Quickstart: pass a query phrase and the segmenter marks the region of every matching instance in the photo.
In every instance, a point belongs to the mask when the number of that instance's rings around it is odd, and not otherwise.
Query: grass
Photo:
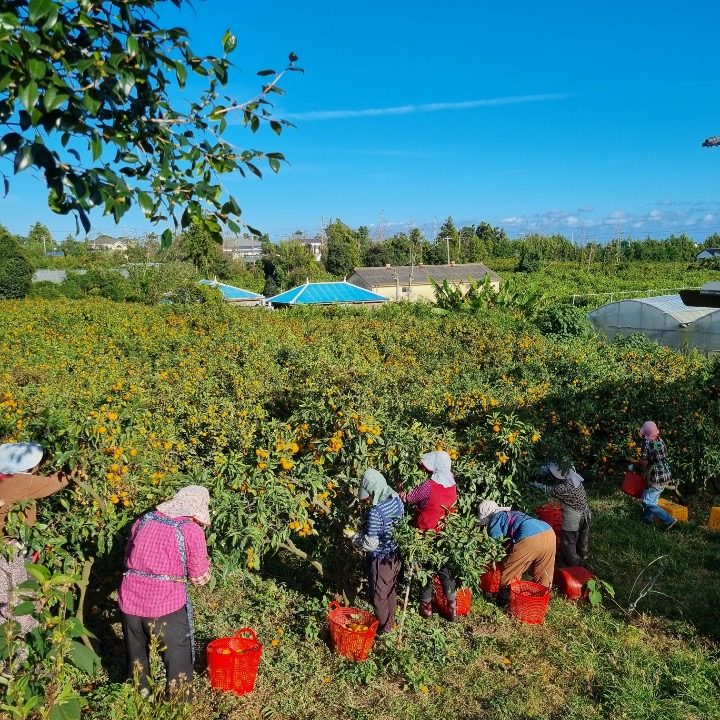
[[[381,639],[367,662],[355,664],[339,659],[329,648],[324,618],[328,598],[302,568],[283,566],[280,557],[272,567],[273,578],[228,568],[219,571],[215,589],[196,592],[196,621],[200,645],[245,626],[254,627],[265,648],[255,691],[243,698],[211,691],[203,673],[197,676],[190,716],[206,720],[226,718],[337,718],[356,720],[463,718],[530,719],[694,720],[720,718],[720,669],[717,635],[717,599],[720,595],[720,572],[717,561],[720,536],[691,523],[669,533],[639,524],[640,504],[613,491],[593,500],[594,521],[591,536],[591,565],[598,575],[615,586],[617,602],[598,609],[553,597],[544,626],[527,626],[510,619],[492,603],[476,595],[471,615],[454,625],[436,616],[425,622],[417,616],[414,604],[408,618],[405,645],[398,650],[392,638]],[[90,694],[89,718],[137,718],[126,701],[120,640],[112,603],[105,596],[97,624],[102,640],[108,676]],[[636,578],[653,559],[666,555],[663,570],[649,594],[638,603],[638,612],[629,618],[624,612],[637,596]],[[695,501],[690,517],[705,517],[706,503]],[[172,709],[158,705],[154,717],[170,718]]]

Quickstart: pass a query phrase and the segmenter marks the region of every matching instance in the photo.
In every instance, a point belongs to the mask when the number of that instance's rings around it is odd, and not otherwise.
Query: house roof
[[[209,286],[213,288],[219,289],[225,300],[259,300],[264,299],[264,296],[256,293],[212,280],[203,279],[199,281],[201,284]]]
[[[378,303],[387,301],[386,297],[344,281],[338,282],[327,282],[307,283],[284,292],[268,299],[271,304],[290,305],[319,304],[348,303]]]
[[[705,248],[698,254],[702,254],[704,252],[708,253],[714,256],[720,256],[720,248]]]
[[[709,314],[717,311],[716,309],[704,307],[694,307],[685,305],[679,295],[666,295],[653,297],[626,299],[607,304],[590,313],[589,316],[595,316],[605,312],[605,309],[613,306],[622,308],[623,304],[626,306],[637,303],[650,306],[672,317],[681,325],[687,325]]]
[[[430,278],[441,284],[445,280],[451,283],[461,283],[466,282],[470,279],[481,282],[488,275],[491,281],[500,281],[499,276],[482,263],[468,263],[470,264],[440,265],[417,265],[412,267],[413,276],[412,283],[416,285],[430,285]],[[410,284],[410,266],[386,266],[384,267],[357,267],[354,271],[364,282],[372,287],[392,285],[396,283],[395,275],[397,272],[397,282],[404,285]]]

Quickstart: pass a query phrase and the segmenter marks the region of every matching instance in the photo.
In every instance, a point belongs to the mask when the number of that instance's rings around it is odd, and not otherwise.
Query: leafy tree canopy
[[[237,47],[236,37],[228,30],[222,38],[222,55],[201,57],[192,52],[185,29],[161,27],[155,22],[160,5],[168,2],[179,8],[190,0],[5,0],[0,7],[0,146],[0,154],[11,161],[15,174],[34,166],[43,172],[50,208],[60,214],[74,213],[87,232],[90,227],[88,211],[97,206],[117,221],[136,203],[151,222],[172,222],[184,228],[201,221],[216,239],[224,226],[239,233],[240,207],[236,199],[223,193],[220,177],[232,173],[262,175],[256,161],[264,158],[275,173],[284,159],[281,153],[239,148],[223,138],[231,113],[254,133],[266,122],[277,135],[290,123],[272,118],[270,96],[283,93],[277,82],[288,71],[298,70],[294,53],[284,71],[261,70],[262,84],[256,97],[244,103],[223,94],[232,65],[228,55]],[[206,85],[195,100],[182,96],[193,75]],[[167,245],[173,237],[168,229],[162,238]],[[9,177],[3,173],[5,195],[9,189]]]

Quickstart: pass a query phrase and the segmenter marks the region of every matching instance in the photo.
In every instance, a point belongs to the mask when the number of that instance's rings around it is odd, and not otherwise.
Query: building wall
[[[384,296],[391,300],[405,300],[416,301],[420,300],[432,302],[435,302],[435,294],[434,287],[429,284],[413,283],[412,286],[404,285],[400,285],[396,287],[395,283],[386,285],[372,286],[362,280],[359,275],[353,274],[347,280],[353,284],[360,286]],[[464,293],[468,291],[470,287],[469,283],[462,283],[460,286]],[[499,290],[499,281],[491,283],[495,290]]]

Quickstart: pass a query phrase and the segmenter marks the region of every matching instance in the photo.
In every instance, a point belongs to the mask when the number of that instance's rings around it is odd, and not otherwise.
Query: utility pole
[[[618,265],[620,264],[621,244],[622,230],[619,224],[616,227],[616,245],[615,264]]]

